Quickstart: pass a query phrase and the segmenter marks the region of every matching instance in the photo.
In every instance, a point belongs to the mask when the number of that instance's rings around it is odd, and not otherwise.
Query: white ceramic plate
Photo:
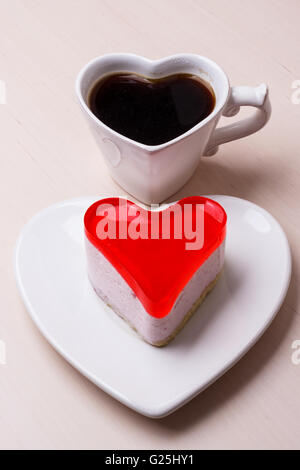
[[[217,285],[179,335],[166,348],[156,348],[145,343],[108,307],[97,297],[87,279],[83,237],[83,217],[85,210],[96,198],[80,198],[56,204],[36,215],[24,228],[18,241],[15,256],[15,269],[17,282],[24,302],[33,320],[46,338],[64,358],[99,387],[129,407],[149,417],[162,417],[174,411],[206,388],[240,359],[259,338],[273,319],[285,296],[290,279],[291,265],[290,251],[286,237],[276,220],[263,209],[245,200],[227,196],[209,196],[223,205],[228,215],[228,223],[225,270]]]

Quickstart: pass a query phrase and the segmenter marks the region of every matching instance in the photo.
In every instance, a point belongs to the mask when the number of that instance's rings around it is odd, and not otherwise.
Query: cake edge
[[[165,340],[155,343],[150,343],[143,338],[143,340],[154,346],[159,347],[163,347],[170,343],[184,327],[186,324],[188,322],[205,299],[207,295],[211,292],[217,283],[222,274],[223,268],[221,270],[202,292],[198,299],[194,303],[190,309],[183,318],[179,325],[177,327]]]
[[[112,310],[113,314],[117,314],[121,319],[127,323],[129,327],[133,329],[138,336],[146,343],[156,347],[163,347],[169,344],[177,335],[184,327],[200,306],[212,289],[214,288],[222,274],[223,270],[223,266],[214,279],[207,285],[198,298],[187,312],[180,323],[172,333],[167,337],[163,340],[158,342],[150,342],[142,335],[139,332],[128,319],[128,318],[122,315],[121,313],[105,300],[101,294],[101,292],[93,287],[94,290],[97,296]]]

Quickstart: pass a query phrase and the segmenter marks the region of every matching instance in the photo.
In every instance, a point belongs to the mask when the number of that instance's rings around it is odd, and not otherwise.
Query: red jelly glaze
[[[191,209],[189,213],[193,224],[193,230],[196,226],[196,207],[199,203],[204,205],[204,242],[201,249],[193,250],[186,250],[186,243],[192,241],[185,238],[183,229],[183,239],[175,239],[172,229],[170,233],[170,239],[162,239],[161,221],[160,223],[159,238],[137,239],[122,239],[118,238],[119,230],[119,198],[107,198],[96,202],[88,208],[84,216],[85,233],[88,239],[110,262],[125,280],[137,296],[148,313],[154,317],[161,318],[169,313],[180,293],[196,271],[224,240],[226,235],[226,224],[227,218],[226,213],[220,204],[208,198],[197,196],[182,199],[174,204],[182,206],[189,203]],[[114,206],[117,216],[115,221],[117,230],[115,239],[99,239],[97,235],[97,224],[105,217],[97,214],[97,208],[104,203]],[[134,218],[140,214],[143,224],[146,224],[150,235],[151,225],[151,212],[141,208],[130,201],[123,201],[128,218],[127,227]],[[138,211],[134,216],[128,216],[128,209],[133,205]],[[163,211],[159,211],[160,222]],[[170,221],[174,220],[171,210]],[[163,210],[169,211],[174,205]]]

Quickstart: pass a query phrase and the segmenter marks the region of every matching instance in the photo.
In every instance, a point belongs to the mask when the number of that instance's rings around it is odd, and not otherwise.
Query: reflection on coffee
[[[186,132],[204,119],[213,111],[215,104],[215,96],[211,86],[195,75],[184,73],[172,75],[158,79],[148,78],[134,73],[114,73],[99,80],[92,89],[89,96],[89,107],[97,118],[112,129],[133,140],[148,145],[158,145],[169,141]]]

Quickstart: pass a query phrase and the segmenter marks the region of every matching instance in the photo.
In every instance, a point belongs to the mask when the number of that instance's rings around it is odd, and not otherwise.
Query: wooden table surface
[[[2,100],[0,115],[1,130],[0,185],[2,224],[0,244],[0,280],[1,286],[0,339],[6,347],[6,364],[0,365],[0,448],[108,448],[190,449],[233,448],[300,448],[300,365],[293,364],[291,344],[300,338],[299,264],[300,260],[300,134],[300,92],[292,88],[300,80],[299,29],[300,0],[254,0],[250,2],[214,0],[0,0],[0,73]],[[74,80],[79,69],[91,58],[109,52],[134,52],[150,58],[158,58],[178,52],[193,52],[210,57],[224,68],[234,85],[257,85],[263,82],[269,83],[273,114],[267,127],[253,136],[222,146],[218,154],[210,159],[203,159],[195,175],[175,197],[194,194],[226,194],[248,199],[267,209],[279,220],[288,236],[293,256],[293,274],[287,297],[275,321],[254,348],[227,374],[202,394],[174,414],[162,420],[152,420],[136,414],[95,387],[62,359],[41,335],[26,313],[15,284],[12,259],[16,239],[23,225],[39,210],[58,201],[79,196],[101,194],[114,195],[125,194],[111,179],[80,111],[74,92]]]

